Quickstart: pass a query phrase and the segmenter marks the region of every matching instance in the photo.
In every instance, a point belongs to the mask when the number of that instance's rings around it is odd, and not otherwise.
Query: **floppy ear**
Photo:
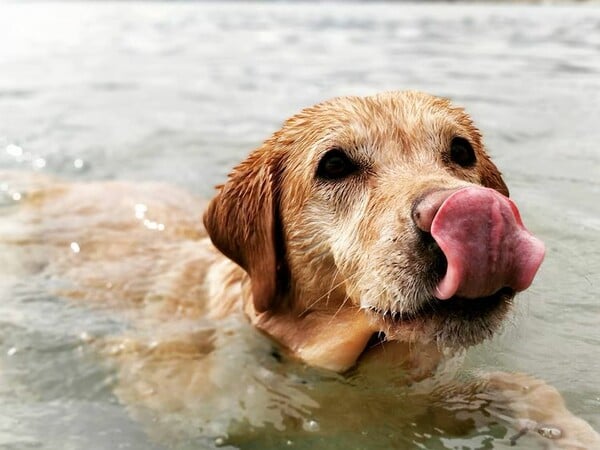
[[[496,190],[507,197],[509,197],[509,190],[502,177],[500,172],[494,163],[486,156],[485,157],[482,163],[480,179],[483,186],[491,188]]]
[[[229,176],[229,180],[221,187],[217,195],[210,203],[203,217],[204,223],[213,244],[226,256],[242,267],[250,275],[254,306],[257,312],[263,312],[275,307],[277,298],[287,287],[287,270],[279,212],[278,189],[281,157],[271,149],[271,144],[267,142],[236,167]]]

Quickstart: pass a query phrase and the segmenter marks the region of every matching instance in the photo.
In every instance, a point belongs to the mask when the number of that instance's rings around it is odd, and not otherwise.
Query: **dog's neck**
[[[357,364],[379,365],[383,363],[402,367],[406,370],[409,381],[414,381],[430,375],[434,371],[442,357],[441,353],[434,344],[411,343],[398,341],[377,343],[371,348],[372,337],[380,332],[376,322],[367,312],[356,306],[332,301],[332,307],[309,310],[299,310],[289,307],[274,311],[257,312],[254,307],[249,279],[242,286],[243,309],[251,323],[309,365],[343,373]],[[290,298],[286,305],[299,304]]]

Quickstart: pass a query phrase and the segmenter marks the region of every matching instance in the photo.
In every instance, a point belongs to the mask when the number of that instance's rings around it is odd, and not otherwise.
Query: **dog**
[[[118,364],[119,384],[115,391],[138,419],[186,409],[197,417],[208,416],[201,429],[210,436],[236,435],[228,426],[244,419],[255,429],[268,423],[279,429],[289,428],[288,418],[302,419],[308,410],[321,407],[321,427],[336,428],[336,414],[327,413],[330,393],[322,391],[316,401],[272,368],[269,382],[301,399],[301,407],[283,406],[276,415],[233,381],[232,373],[245,379],[241,367],[255,378],[264,375],[264,363],[251,363],[257,348],[279,360],[340,374],[367,377],[369,372],[393,374],[385,382],[397,387],[424,383],[440,374],[440,368],[464,349],[488,339],[500,329],[510,311],[515,294],[529,287],[544,257],[544,245],[525,228],[500,172],[486,153],[480,133],[466,112],[447,100],[417,92],[390,92],[368,97],[341,97],[307,108],[291,118],[233,171],[206,208],[196,198],[169,185],[122,183],[65,183],[47,178],[13,175],[9,182],[28,185],[28,194],[11,219],[15,226],[1,239],[21,255],[12,259],[12,273],[43,271],[69,280],[59,294],[121,311],[134,324],[132,336],[103,342],[102,347]],[[460,385],[454,382],[437,383],[432,392],[489,402],[522,434],[532,430],[558,448],[600,448],[600,437],[586,422],[570,414],[557,390],[534,378],[521,374],[493,373]],[[351,394],[344,398],[360,413],[362,398]],[[188,405],[192,397],[212,406],[209,415],[203,407]],[[208,320],[230,331],[222,334],[206,324]],[[253,408],[239,410],[240,397]],[[232,369],[232,353],[240,366]],[[197,214],[205,208],[202,222]]]

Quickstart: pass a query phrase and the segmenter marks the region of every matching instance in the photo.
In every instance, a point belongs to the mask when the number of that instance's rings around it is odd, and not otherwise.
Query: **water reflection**
[[[134,207],[135,217],[141,221],[146,228],[153,230],[164,231],[165,227],[163,223],[156,222],[145,217],[148,210],[146,205],[137,203]]]

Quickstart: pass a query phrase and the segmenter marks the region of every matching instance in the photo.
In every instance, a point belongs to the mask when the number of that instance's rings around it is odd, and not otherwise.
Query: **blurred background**
[[[561,389],[570,408],[600,430],[600,299],[600,10],[598,1],[550,4],[437,3],[149,2],[0,2],[0,169],[41,172],[72,180],[161,180],[208,198],[229,169],[300,108],[337,95],[366,95],[385,90],[418,89],[449,98],[466,108],[482,131],[487,147],[505,177],[530,229],[547,243],[546,263],[533,287],[519,297],[517,315],[502,335],[468,353],[467,368],[521,370],[541,377]],[[0,299],[0,448],[118,448],[152,448],[142,433],[112,398],[104,370],[75,354],[78,347],[66,331],[82,317],[63,314],[48,304],[40,310],[35,294],[25,290]],[[8,208],[21,199],[20,192],[0,178],[0,207]],[[486,448],[480,438],[448,441],[437,448]]]

